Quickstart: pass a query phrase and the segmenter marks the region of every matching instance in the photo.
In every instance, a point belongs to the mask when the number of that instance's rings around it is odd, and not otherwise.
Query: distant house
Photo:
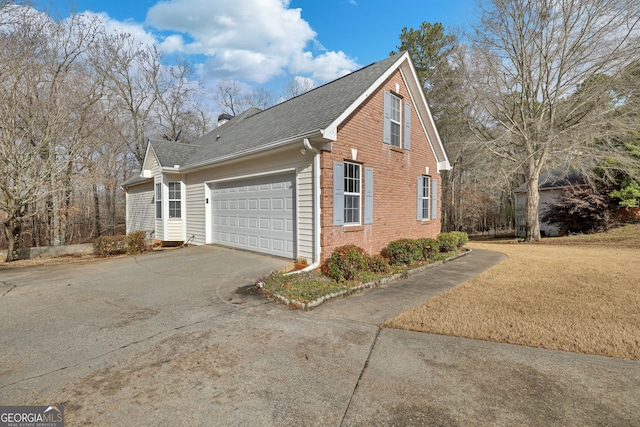
[[[377,254],[389,241],[400,238],[436,237],[440,231],[440,171],[449,170],[450,166],[409,54],[403,53],[373,64],[266,110],[251,109],[233,118],[191,144],[154,140],[149,143],[141,173],[124,183],[127,205],[127,231],[146,230],[154,233],[154,238],[163,241],[187,241],[197,244],[217,244],[289,258],[306,258],[310,263],[321,262],[337,246],[352,243]]]
[[[576,185],[582,185],[584,182],[580,174],[575,171],[566,171],[554,170],[540,176],[539,181],[539,194],[540,198],[539,207],[539,216],[545,211],[550,203],[554,202],[556,197],[565,189]],[[514,190],[515,202],[515,233],[517,237],[526,237],[526,208],[527,184],[523,184]],[[541,221],[540,222],[540,228],[542,236],[558,236],[560,231],[557,226]]]

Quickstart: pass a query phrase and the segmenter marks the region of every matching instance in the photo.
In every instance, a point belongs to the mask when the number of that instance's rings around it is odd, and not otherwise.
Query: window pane
[[[179,182],[170,182],[168,186],[169,188],[169,199],[180,199],[181,197],[181,187]]]
[[[344,202],[344,214],[345,224],[359,224],[360,220],[361,200],[360,187],[361,165],[352,163],[345,162],[344,166],[344,185],[345,189]]]
[[[181,202],[179,201],[169,201],[169,218],[180,218],[181,216]]]
[[[400,127],[399,123],[391,122],[391,145],[395,146],[400,147]]]

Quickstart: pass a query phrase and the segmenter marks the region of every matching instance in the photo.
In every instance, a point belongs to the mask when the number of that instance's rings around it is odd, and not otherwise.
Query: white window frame
[[[429,220],[432,218],[431,205],[431,186],[432,182],[430,176],[422,176],[422,195],[421,199],[422,203],[421,207],[422,211],[422,220]],[[426,205],[426,211],[424,210]]]
[[[168,184],[168,219],[181,219],[182,215],[182,183],[179,181],[169,181]]]
[[[362,217],[362,182],[363,178],[362,173],[362,165],[358,163],[344,162],[344,225],[346,226],[361,225]],[[350,175],[350,171],[358,171],[357,177]],[[357,221],[355,221],[352,215],[350,214],[357,212]],[[353,181],[357,180],[357,185],[348,185]]]
[[[401,98],[390,92],[390,100],[391,100],[389,108],[390,112],[390,145],[395,147],[402,148],[402,102]],[[394,132],[394,128],[397,128],[397,135]],[[396,135],[398,140],[395,140]]]
[[[161,220],[162,218],[162,183],[160,182],[156,182],[155,185],[155,219],[157,220]]]

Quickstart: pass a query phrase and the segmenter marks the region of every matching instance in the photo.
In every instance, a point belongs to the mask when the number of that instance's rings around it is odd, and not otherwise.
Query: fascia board
[[[438,163],[438,171],[443,170],[450,170],[451,166],[447,155],[438,132],[425,96],[424,91],[419,83],[417,72],[412,62],[408,59],[400,70],[406,85],[409,89],[410,95],[414,104],[420,111],[419,115],[421,123],[425,132],[429,138],[431,147]],[[427,118],[428,122],[425,126],[423,118]],[[411,78],[407,79],[406,73],[410,74]]]
[[[176,169],[171,168],[171,171],[178,173],[185,173],[209,167],[218,164],[267,151],[268,151],[284,147],[291,144],[299,143],[306,138],[309,139],[316,137],[324,137],[325,130],[315,130],[315,131],[295,136],[258,147],[234,153],[194,164],[187,167]]]

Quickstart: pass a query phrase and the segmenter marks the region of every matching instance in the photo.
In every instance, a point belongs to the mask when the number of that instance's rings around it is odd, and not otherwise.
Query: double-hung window
[[[181,218],[181,182],[168,182],[169,204],[169,218]]]
[[[431,206],[431,196],[430,198],[431,190],[431,180],[429,176],[422,176],[422,194],[421,201],[422,215],[422,219],[431,219],[431,214],[430,210]]]
[[[400,148],[406,150],[410,150],[411,142],[411,103],[402,101],[404,100],[398,95],[385,90],[383,102],[383,142],[393,147]]]
[[[360,225],[361,203],[361,164],[346,162],[344,164],[344,225]]]
[[[162,183],[156,183],[155,186],[155,215],[156,219],[161,219],[162,217]]]
[[[421,221],[424,220],[436,220],[438,216],[438,180],[425,175],[417,178],[417,220]]]
[[[391,106],[390,104],[390,145],[397,147],[401,147],[401,102],[400,98],[390,93]]]

